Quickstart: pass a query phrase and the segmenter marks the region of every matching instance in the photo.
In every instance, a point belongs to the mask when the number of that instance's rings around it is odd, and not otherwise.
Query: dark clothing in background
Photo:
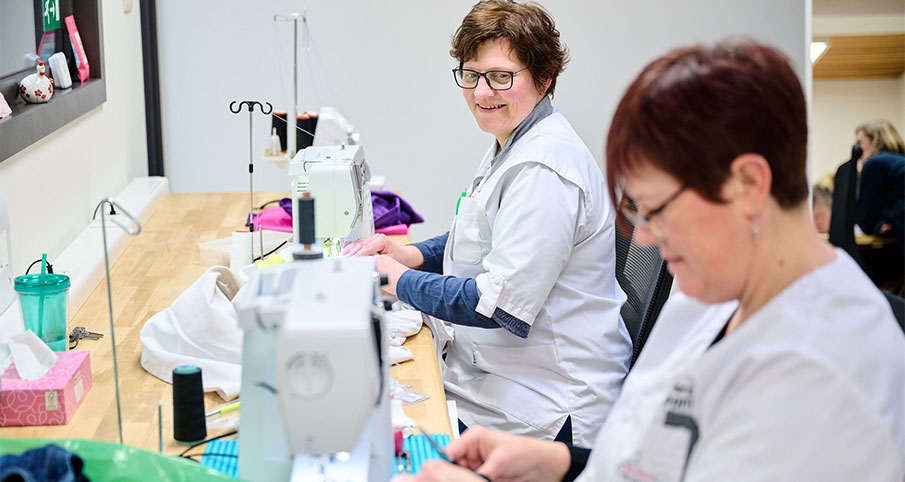
[[[879,152],[865,161],[861,171],[859,193],[856,210],[856,222],[866,234],[877,234],[881,224],[892,224],[892,231],[887,235],[895,236],[898,252],[905,252],[905,158],[902,154],[887,152]]]

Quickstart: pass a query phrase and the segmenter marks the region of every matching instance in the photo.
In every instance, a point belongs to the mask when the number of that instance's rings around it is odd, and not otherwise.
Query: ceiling
[[[905,34],[896,34],[892,35],[836,36],[828,38],[829,47],[813,66],[813,79],[848,78],[894,78],[902,76],[905,71]]]
[[[813,0],[812,7],[812,11],[813,15],[867,15],[890,14],[905,14],[905,1],[901,0]]]

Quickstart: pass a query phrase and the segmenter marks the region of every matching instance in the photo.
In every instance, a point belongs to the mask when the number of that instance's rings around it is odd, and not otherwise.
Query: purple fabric
[[[395,193],[387,191],[373,190],[371,193],[375,226],[376,229],[399,224],[409,225],[424,222],[423,217],[414,210],[408,202]]]
[[[281,207],[285,212],[291,216],[292,214],[292,200],[289,198],[284,198],[278,201],[279,207]]]

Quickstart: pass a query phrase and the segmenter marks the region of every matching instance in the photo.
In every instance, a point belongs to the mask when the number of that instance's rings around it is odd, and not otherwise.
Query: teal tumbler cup
[[[70,283],[69,277],[65,275],[44,273],[20,276],[15,279],[14,288],[18,295],[25,329],[33,332],[41,339],[54,351],[66,351],[68,347],[67,306]]]

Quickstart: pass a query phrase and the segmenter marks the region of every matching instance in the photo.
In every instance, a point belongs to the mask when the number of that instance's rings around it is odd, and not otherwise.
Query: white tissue
[[[5,345],[0,345],[0,373],[6,370],[10,364],[14,365],[21,379],[28,380],[35,380],[44,376],[56,363],[58,356],[40,339],[32,331],[25,331],[10,337],[9,343]]]

